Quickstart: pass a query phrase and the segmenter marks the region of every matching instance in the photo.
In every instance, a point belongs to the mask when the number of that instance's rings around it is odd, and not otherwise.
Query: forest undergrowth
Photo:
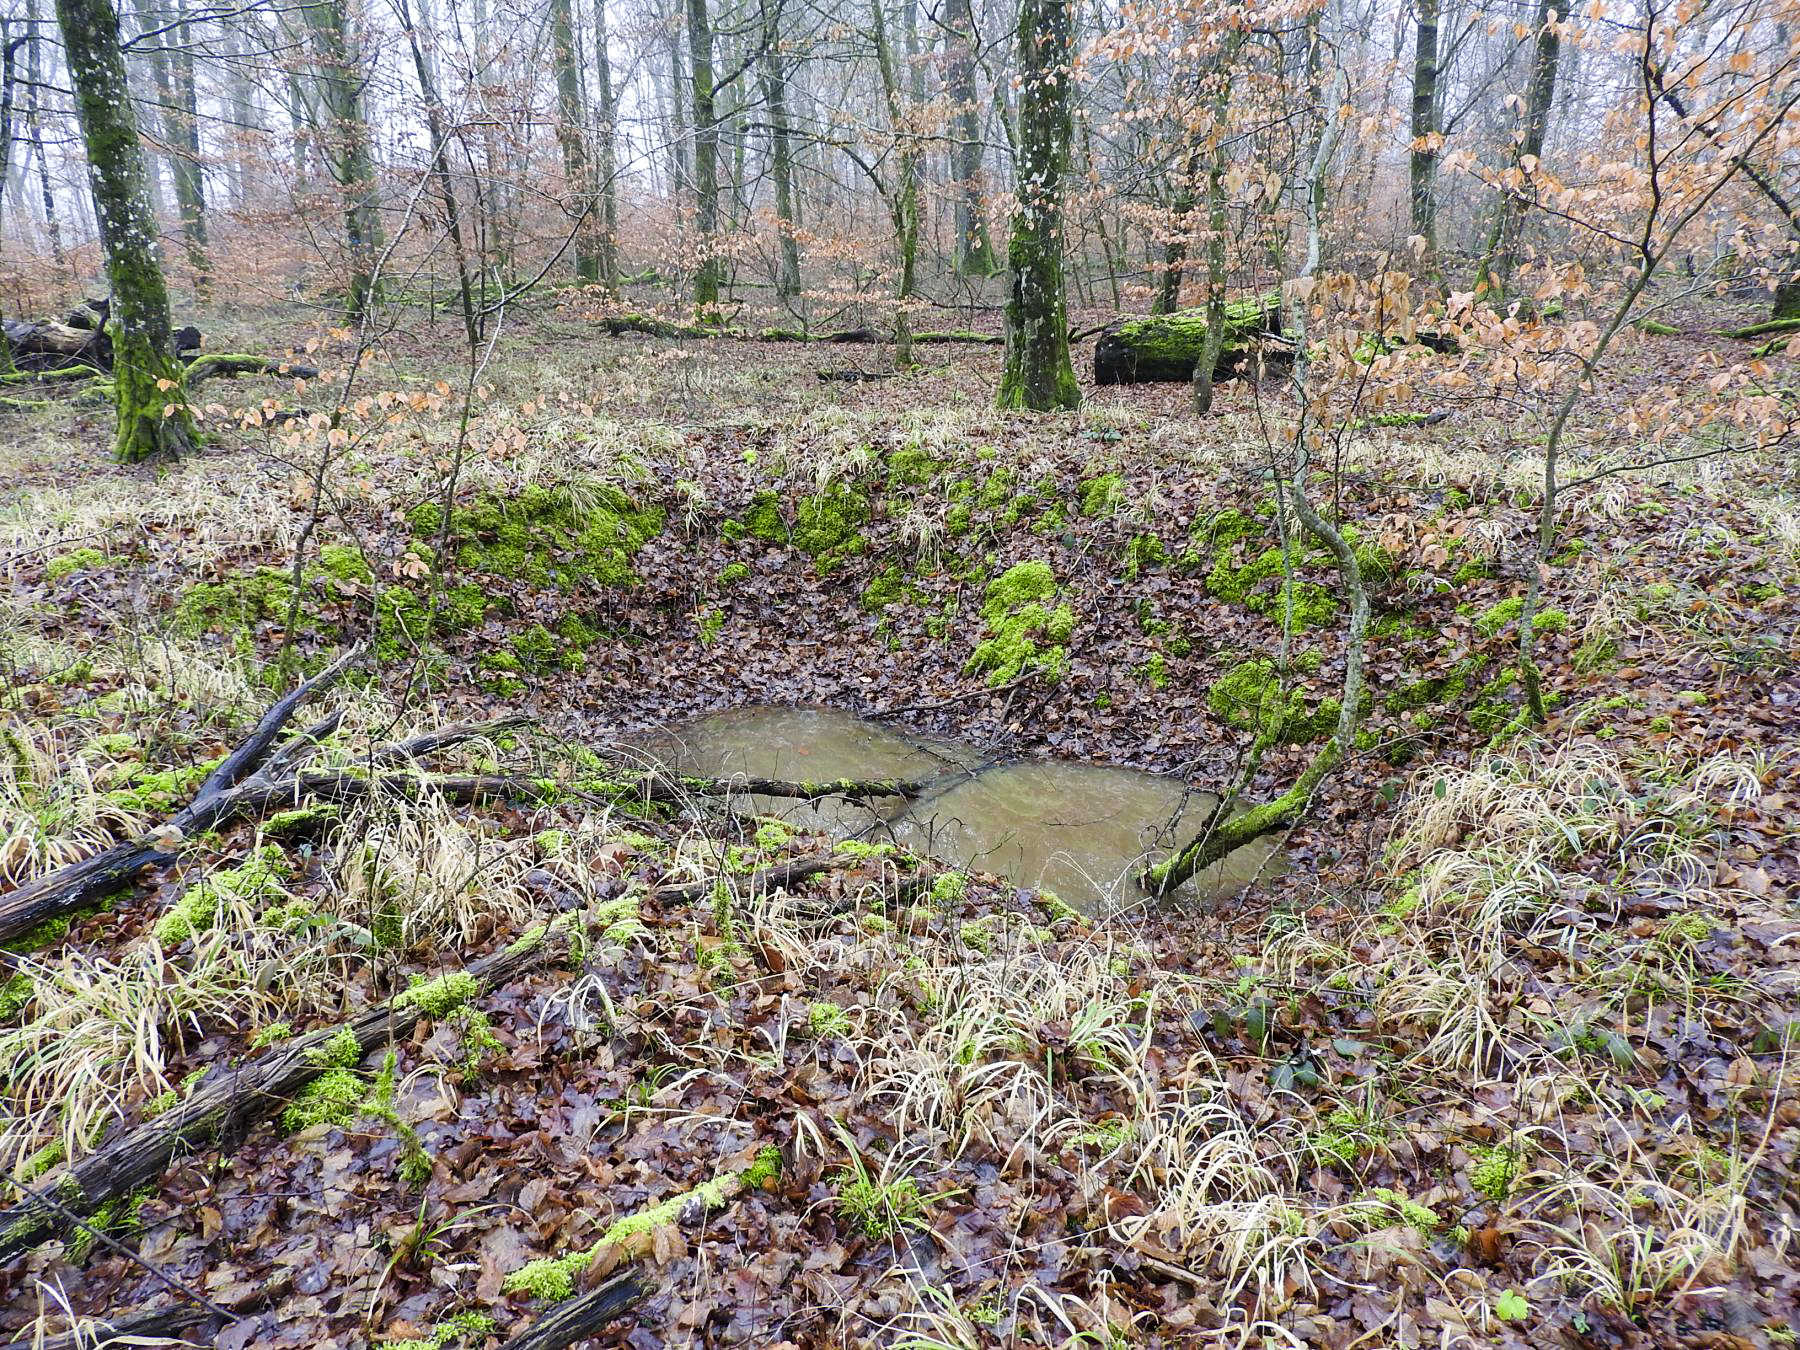
[[[990,411],[994,354],[959,351],[889,380],[819,381],[816,354],[748,343],[571,342],[550,319],[507,339],[465,408],[442,351],[393,345],[339,423],[317,416],[343,339],[317,343],[318,385],[221,385],[207,449],[173,466],[115,466],[99,412],[69,403],[18,416],[0,500],[0,887],[18,887],[119,840],[150,836],[169,857],[123,891],[11,941],[0,998],[7,1204],[58,1193],[71,1168],[321,1034],[306,1082],[249,1129],[172,1152],[166,1169],[6,1266],[7,1330],[29,1342],[137,1308],[189,1306],[215,1345],[498,1346],[627,1269],[646,1287],[602,1345],[1783,1345],[1795,1339],[1800,1068],[1795,631],[1800,511],[1790,464],[1732,452],[1631,475],[1600,445],[1578,459],[1536,628],[1553,717],[1525,725],[1514,646],[1541,467],[1527,421],[1473,399],[1434,424],[1342,427],[1315,491],[1352,530],[1377,599],[1365,733],[1288,841],[1291,869],[1217,906],[1135,904],[1098,917],[1000,879],[677,794],[647,801],[623,747],[647,729],[742,703],[821,703],[1018,754],[1126,763],[1218,787],[1267,732],[1256,790],[1280,790],[1335,713],[1342,607],[1325,557],[1281,558],[1289,523],[1266,475],[1275,386],[1222,385],[1214,417],[1187,416],[1180,389],[1116,388],[1053,420]],[[340,713],[294,760],[368,789],[175,836],[165,824],[287,685],[360,641],[361,664],[293,723]],[[1693,364],[1708,338],[1641,337],[1630,359],[1646,384]],[[525,943],[544,958],[491,989],[467,972]],[[403,1030],[368,1048],[331,1030],[385,1006]],[[477,728],[458,744],[394,760],[381,749],[456,723]],[[441,785],[475,775],[510,787],[459,796]]]

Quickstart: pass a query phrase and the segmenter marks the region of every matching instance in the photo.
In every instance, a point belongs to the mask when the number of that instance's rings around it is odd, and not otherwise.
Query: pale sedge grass
[[[45,1350],[53,1344],[76,1350],[176,1350],[183,1347],[199,1347],[203,1342],[165,1336],[116,1333],[101,1319],[76,1313],[70,1298],[59,1278],[33,1280],[38,1310],[32,1321],[14,1333],[12,1344],[22,1350]]]
[[[0,1066],[4,1066],[7,1110],[0,1136],[0,1167],[10,1168],[54,1141],[70,1160],[88,1153],[105,1129],[138,1098],[152,1098],[173,1089],[168,1066],[195,1040],[223,1029],[241,1030],[285,1016],[337,1006],[344,967],[352,958],[329,942],[264,922],[258,908],[271,902],[267,890],[250,897],[221,886],[210,893],[218,905],[214,924],[191,935],[185,947],[168,951],[154,935],[143,936],[114,957],[72,950],[53,960],[17,957],[18,969],[32,980],[31,1021],[0,1031]]]
[[[75,862],[121,839],[143,831],[149,817],[131,809],[109,793],[98,778],[112,766],[112,759],[75,738],[76,726],[55,727],[40,720],[11,716],[0,718],[0,882],[16,884]]]
[[[540,905],[523,880],[536,863],[528,840],[501,842],[459,819],[442,796],[428,790],[415,794],[380,792],[347,816],[331,837],[333,908],[340,917],[364,924],[385,942],[397,935],[399,948],[409,952],[455,950],[475,945],[498,932],[519,932],[537,918]]]

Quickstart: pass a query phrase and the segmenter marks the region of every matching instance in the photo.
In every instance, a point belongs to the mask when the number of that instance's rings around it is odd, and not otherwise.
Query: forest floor
[[[285,1044],[393,1001],[432,1012],[390,1045],[318,1059],[316,1081],[244,1134],[175,1151],[164,1174],[0,1270],[5,1330],[28,1340],[134,1310],[207,1301],[196,1339],[224,1346],[497,1346],[634,1262],[648,1290],[595,1344],[1782,1346],[1799,1332],[1800,854],[1800,498],[1791,458],[1738,453],[1597,479],[1569,493],[1537,635],[1553,718],[1522,726],[1515,651],[1522,554],[1535,523],[1543,428],[1514,409],[1418,397],[1438,425],[1350,430],[1317,484],[1376,570],[1368,732],[1289,839],[1290,869],[1221,906],[1140,904],[1097,918],[989,875],[620,789],[620,749],[647,730],[742,704],[823,704],[1010,754],[1132,765],[1218,788],[1275,700],[1286,726],[1252,793],[1279,792],[1313,753],[1342,674],[1342,604],[1324,555],[1301,556],[1290,691],[1266,678],[1282,639],[1280,528],[1266,468],[1285,393],[1237,382],[1198,420],[1179,385],[1097,389],[1077,416],[995,414],[993,348],[926,348],[916,371],[855,383],[819,371],[886,370],[873,349],[605,338],[554,314],[520,324],[473,379],[437,329],[393,338],[362,364],[344,422],[287,412],[331,405],[353,352],[343,333],[311,344],[322,378],[209,384],[211,444],[180,465],[114,465],[106,410],[64,400],[6,417],[0,463],[0,892],[166,820],[289,681],[363,639],[362,667],[295,722],[343,711],[310,767],[368,771],[370,747],[451,723],[530,718],[433,756],[430,770],[511,775],[511,799],[459,805],[425,787],[193,835],[116,897],[14,941],[0,989],[1,1158],[10,1204],[62,1185],[68,1167],[281,1055]],[[1584,415],[1743,354],[1702,334],[1634,338],[1621,374]],[[550,923],[571,940],[502,987],[408,996]],[[1616,465],[1605,444],[1567,466],[1572,478]],[[768,870],[812,858],[822,870],[783,882]],[[216,348],[263,350],[254,325]]]

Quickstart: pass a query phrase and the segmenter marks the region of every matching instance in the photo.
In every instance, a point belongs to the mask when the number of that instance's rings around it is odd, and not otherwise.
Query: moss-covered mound
[[[435,549],[443,538],[448,554],[463,571],[570,591],[592,585],[623,588],[638,581],[631,562],[644,544],[662,532],[666,514],[656,506],[640,506],[617,485],[594,482],[572,482],[549,486],[530,485],[514,496],[483,495],[451,511],[446,535],[442,506],[436,502],[419,505],[408,517],[412,529],[426,547]]]

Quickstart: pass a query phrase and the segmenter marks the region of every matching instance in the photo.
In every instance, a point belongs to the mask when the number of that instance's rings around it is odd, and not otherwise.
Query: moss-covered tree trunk
[[[983,151],[975,69],[975,36],[971,0],[948,0],[942,17],[945,28],[945,88],[951,104],[951,159],[956,180],[954,214],[957,270],[966,275],[988,276],[998,269],[987,227],[983,196]]]
[[[1018,30],[1020,81],[1017,142],[1017,199],[1008,251],[1010,288],[1006,309],[1006,358],[996,403],[1003,409],[1057,410],[1078,408],[1081,397],[1070,359],[1063,254],[1063,180],[1068,171],[1072,130],[1072,29],[1068,0],[1021,0]]]
[[[365,105],[362,60],[352,40],[347,0],[313,0],[302,9],[315,45],[314,57],[327,126],[322,129],[326,164],[342,198],[348,267],[345,314],[350,323],[361,324],[380,299],[375,265],[383,244],[377,204],[378,192]]]
[[[707,0],[687,0],[694,150],[695,223],[699,261],[694,280],[694,305],[702,322],[719,322],[719,301],[723,268],[717,249],[718,199],[717,170],[718,128],[713,63],[713,46]]]
[[[110,0],[57,0],[56,9],[88,163],[89,177],[111,296],[111,317],[117,421],[116,454],[124,461],[138,461],[160,454],[179,454],[192,448],[195,434],[181,385],[181,370],[172,357],[170,312],[165,278],[157,254],[147,173],[134,116],[119,39],[119,15]]]
[[[595,201],[585,135],[580,65],[574,32],[571,0],[550,0],[550,34],[557,95],[557,137],[570,190],[575,195],[574,264],[577,279],[586,282],[599,281],[599,262],[594,242]]]

